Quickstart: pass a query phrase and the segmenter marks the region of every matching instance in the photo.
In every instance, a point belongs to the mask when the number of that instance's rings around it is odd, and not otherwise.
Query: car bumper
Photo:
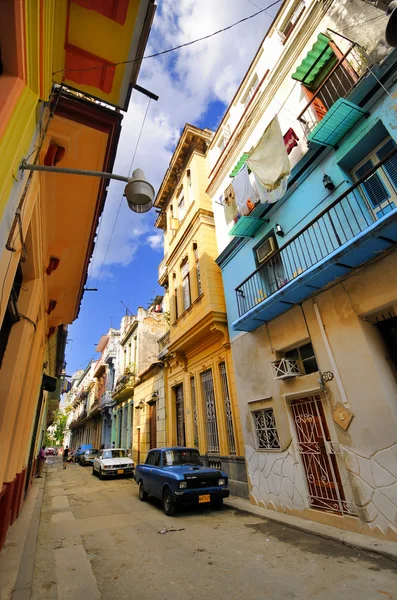
[[[133,468],[131,469],[122,469],[123,473],[118,473],[119,470],[122,470],[120,469],[103,469],[102,471],[102,475],[110,477],[115,477],[119,476],[132,475],[134,474],[134,470]]]
[[[211,489],[189,490],[179,490],[173,493],[173,498],[177,504],[209,504],[213,501],[218,501],[221,499],[229,497],[230,491],[226,488],[209,488]],[[200,502],[200,496],[209,496],[211,500],[204,502]]]

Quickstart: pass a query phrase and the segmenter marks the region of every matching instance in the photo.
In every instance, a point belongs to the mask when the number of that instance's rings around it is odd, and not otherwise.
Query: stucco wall
[[[156,370],[151,374],[146,374],[145,378],[134,387],[133,424],[133,439],[132,443],[133,451],[133,459],[138,462],[138,450],[140,450],[140,454],[139,458],[140,462],[144,462],[150,447],[150,407],[148,403],[152,398],[154,392],[158,393],[158,399],[156,402],[156,447],[162,447],[166,445],[166,427],[165,423],[166,419],[164,389],[164,378],[163,369]],[[138,427],[140,432],[140,449],[138,445]],[[141,401],[143,404],[142,408],[137,408]]]
[[[296,448],[296,435],[287,401],[288,397],[310,396],[314,393],[320,393],[331,438],[339,443],[340,452],[336,456],[346,499],[357,514],[362,531],[397,539],[397,382],[387,358],[386,348],[373,322],[379,311],[389,312],[397,308],[397,252],[395,251],[362,269],[340,283],[317,295],[315,299],[341,382],[338,386],[336,374],[324,341],[311,299],[251,333],[241,334],[232,342],[233,356],[252,497],[255,502],[279,509],[302,512],[309,508],[306,478]],[[276,360],[278,351],[311,340],[320,372],[284,381],[275,381],[271,375],[270,362]],[[252,409],[273,407],[281,445],[281,451],[256,451],[255,435],[251,414]],[[349,428],[346,432],[333,421],[332,414],[337,401],[343,404],[342,388],[347,398],[346,406],[354,415]],[[318,377],[326,371],[334,372],[334,379],[325,383],[322,392]]]

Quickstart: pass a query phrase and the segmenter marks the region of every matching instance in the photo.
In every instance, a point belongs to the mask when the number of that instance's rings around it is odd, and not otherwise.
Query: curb
[[[272,521],[284,526],[290,527],[311,535],[314,535],[341,543],[352,548],[380,555],[397,563],[397,543],[389,541],[385,541],[337,528],[332,526],[326,525],[298,517],[251,505],[249,501],[239,498],[230,497],[224,500],[225,507],[250,515],[253,515],[262,519]]]
[[[43,469],[43,477],[32,513],[30,525],[26,538],[20,563],[17,577],[11,599],[14,600],[30,600],[31,596],[37,543],[42,505],[46,480],[46,473]]]

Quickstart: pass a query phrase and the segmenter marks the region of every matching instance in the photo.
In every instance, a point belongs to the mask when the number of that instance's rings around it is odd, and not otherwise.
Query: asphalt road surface
[[[340,600],[397,600],[397,563],[274,523],[227,509],[216,511],[208,509],[186,509],[173,518],[165,517],[158,501],[140,502],[135,481],[126,479],[101,481],[91,473],[91,468],[71,465],[63,472],[59,458],[48,464],[35,565],[32,598],[36,600],[103,600],[126,599],[153,600],[235,600],[291,600],[325,599]]]

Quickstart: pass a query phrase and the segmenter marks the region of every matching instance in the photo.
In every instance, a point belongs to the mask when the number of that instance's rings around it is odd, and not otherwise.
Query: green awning
[[[229,235],[240,237],[248,237],[253,238],[255,234],[264,223],[263,219],[247,216],[241,216],[231,230],[229,231]]]
[[[361,118],[368,115],[368,113],[355,104],[343,98],[339,98],[332,106],[320,122],[315,127],[308,137],[309,141],[315,142],[321,145],[333,147],[337,146],[340,141],[352,128]]]
[[[330,39],[321,32],[318,36],[317,40],[300,65],[292,75],[293,79],[300,81],[306,85],[310,86],[315,81],[319,75],[331,61],[338,61],[332,49],[329,45]]]
[[[243,153],[242,155],[234,167],[229,176],[229,177],[234,178],[239,172],[246,162],[250,155],[250,153]]]

